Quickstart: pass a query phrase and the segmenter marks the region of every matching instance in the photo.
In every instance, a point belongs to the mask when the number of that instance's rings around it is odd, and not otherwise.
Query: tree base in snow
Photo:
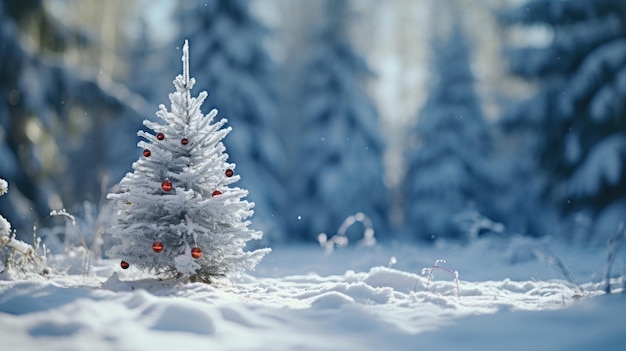
[[[199,272],[194,274],[189,277],[189,281],[193,283],[197,282],[209,284],[211,285],[221,280],[226,279],[227,278],[223,275],[211,275],[204,272]]]
[[[127,275],[123,274],[121,278],[119,273],[115,272],[102,284],[101,288],[113,291],[125,291],[144,290],[149,292],[164,289],[174,289],[186,284],[198,282],[213,286],[226,286],[230,284],[225,276],[211,276],[196,274],[191,276],[182,274],[165,278],[155,278],[147,275],[143,272],[138,272],[140,275]]]

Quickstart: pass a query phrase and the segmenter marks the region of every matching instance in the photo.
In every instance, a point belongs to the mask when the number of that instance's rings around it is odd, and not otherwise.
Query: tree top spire
[[[182,57],[183,63],[183,82],[185,83],[185,87],[189,90],[189,43],[186,38],[185,41],[185,45],[183,45],[183,59]]]
[[[186,39],[184,43],[183,50],[183,54],[182,58],[183,64],[183,83],[187,91],[186,93],[188,101],[191,98],[190,93],[190,83],[189,60],[189,49],[188,40]]]

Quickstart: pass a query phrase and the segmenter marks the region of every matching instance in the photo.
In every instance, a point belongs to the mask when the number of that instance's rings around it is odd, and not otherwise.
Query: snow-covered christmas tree
[[[247,190],[230,186],[241,177],[235,173],[235,164],[227,162],[228,156],[222,141],[232,128],[223,128],[228,120],[213,121],[217,114],[215,109],[205,116],[200,109],[208,94],[204,91],[194,98],[190,92],[196,81],[189,76],[189,48],[186,40],[183,49],[183,73],[173,81],[177,92],[170,94],[171,108],[169,112],[163,104],[157,114],[166,124],[161,124],[147,120],[143,124],[154,133],[139,131],[138,136],[145,138],[137,144],[143,150],[140,159],[133,164],[133,172],[126,175],[119,184],[119,192],[107,195],[116,210],[117,223],[111,230],[112,236],[120,241],[108,251],[109,256],[121,259],[121,266],[124,270],[132,265],[156,274],[168,276],[188,275],[192,281],[211,282],[215,277],[224,276],[253,268],[270,249],[266,248],[253,251],[243,251],[247,241],[260,239],[263,233],[248,228],[254,204],[241,199],[247,195]]]

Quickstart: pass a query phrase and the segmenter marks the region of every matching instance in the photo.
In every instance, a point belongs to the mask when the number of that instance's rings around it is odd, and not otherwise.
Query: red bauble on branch
[[[213,197],[222,195],[222,191],[218,190],[214,190],[216,191],[213,191],[212,195]]]
[[[153,251],[158,253],[162,251],[163,249],[163,243],[160,241],[155,241],[152,245],[152,247]]]
[[[165,136],[163,133],[158,133],[156,136],[158,140],[164,140]]]
[[[144,149],[143,152],[143,156],[146,157],[150,157],[151,155],[151,151],[148,149]]]
[[[187,145],[188,143],[188,139],[186,138],[182,138],[181,143],[183,145]]]
[[[161,185],[162,190],[168,192],[172,190],[173,188],[173,187],[172,183],[168,180],[164,180]]]
[[[231,169],[226,169],[225,174],[228,177],[232,177],[234,175],[234,171]]]
[[[120,265],[122,269],[128,269],[129,267],[129,263],[128,263],[125,261],[121,261]]]
[[[192,258],[197,259],[201,257],[202,255],[202,250],[198,247],[193,247],[191,250],[191,254]]]

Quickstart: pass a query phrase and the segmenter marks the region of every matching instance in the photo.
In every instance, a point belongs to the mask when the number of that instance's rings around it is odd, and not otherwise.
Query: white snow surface
[[[206,350],[454,350],[619,350],[626,344],[626,297],[623,293],[624,275],[617,274],[612,281],[614,294],[605,295],[601,279],[606,261],[604,248],[566,244],[547,239],[514,238],[513,240],[481,239],[466,245],[439,243],[433,246],[395,245],[339,249],[329,254],[315,246],[278,246],[260,263],[255,272],[211,285],[158,280],[133,269],[121,270],[117,261],[104,260],[90,263],[88,272],[79,273],[85,258],[75,254],[49,257],[48,263],[61,273],[50,274],[47,278],[4,274],[0,283],[0,341],[2,350],[168,350],[180,348]],[[435,268],[430,280],[420,272],[438,259],[446,259],[445,268],[459,272],[460,298],[457,293],[453,274]],[[624,273],[624,252],[621,252],[612,271]],[[566,279],[565,268],[572,276]]]

